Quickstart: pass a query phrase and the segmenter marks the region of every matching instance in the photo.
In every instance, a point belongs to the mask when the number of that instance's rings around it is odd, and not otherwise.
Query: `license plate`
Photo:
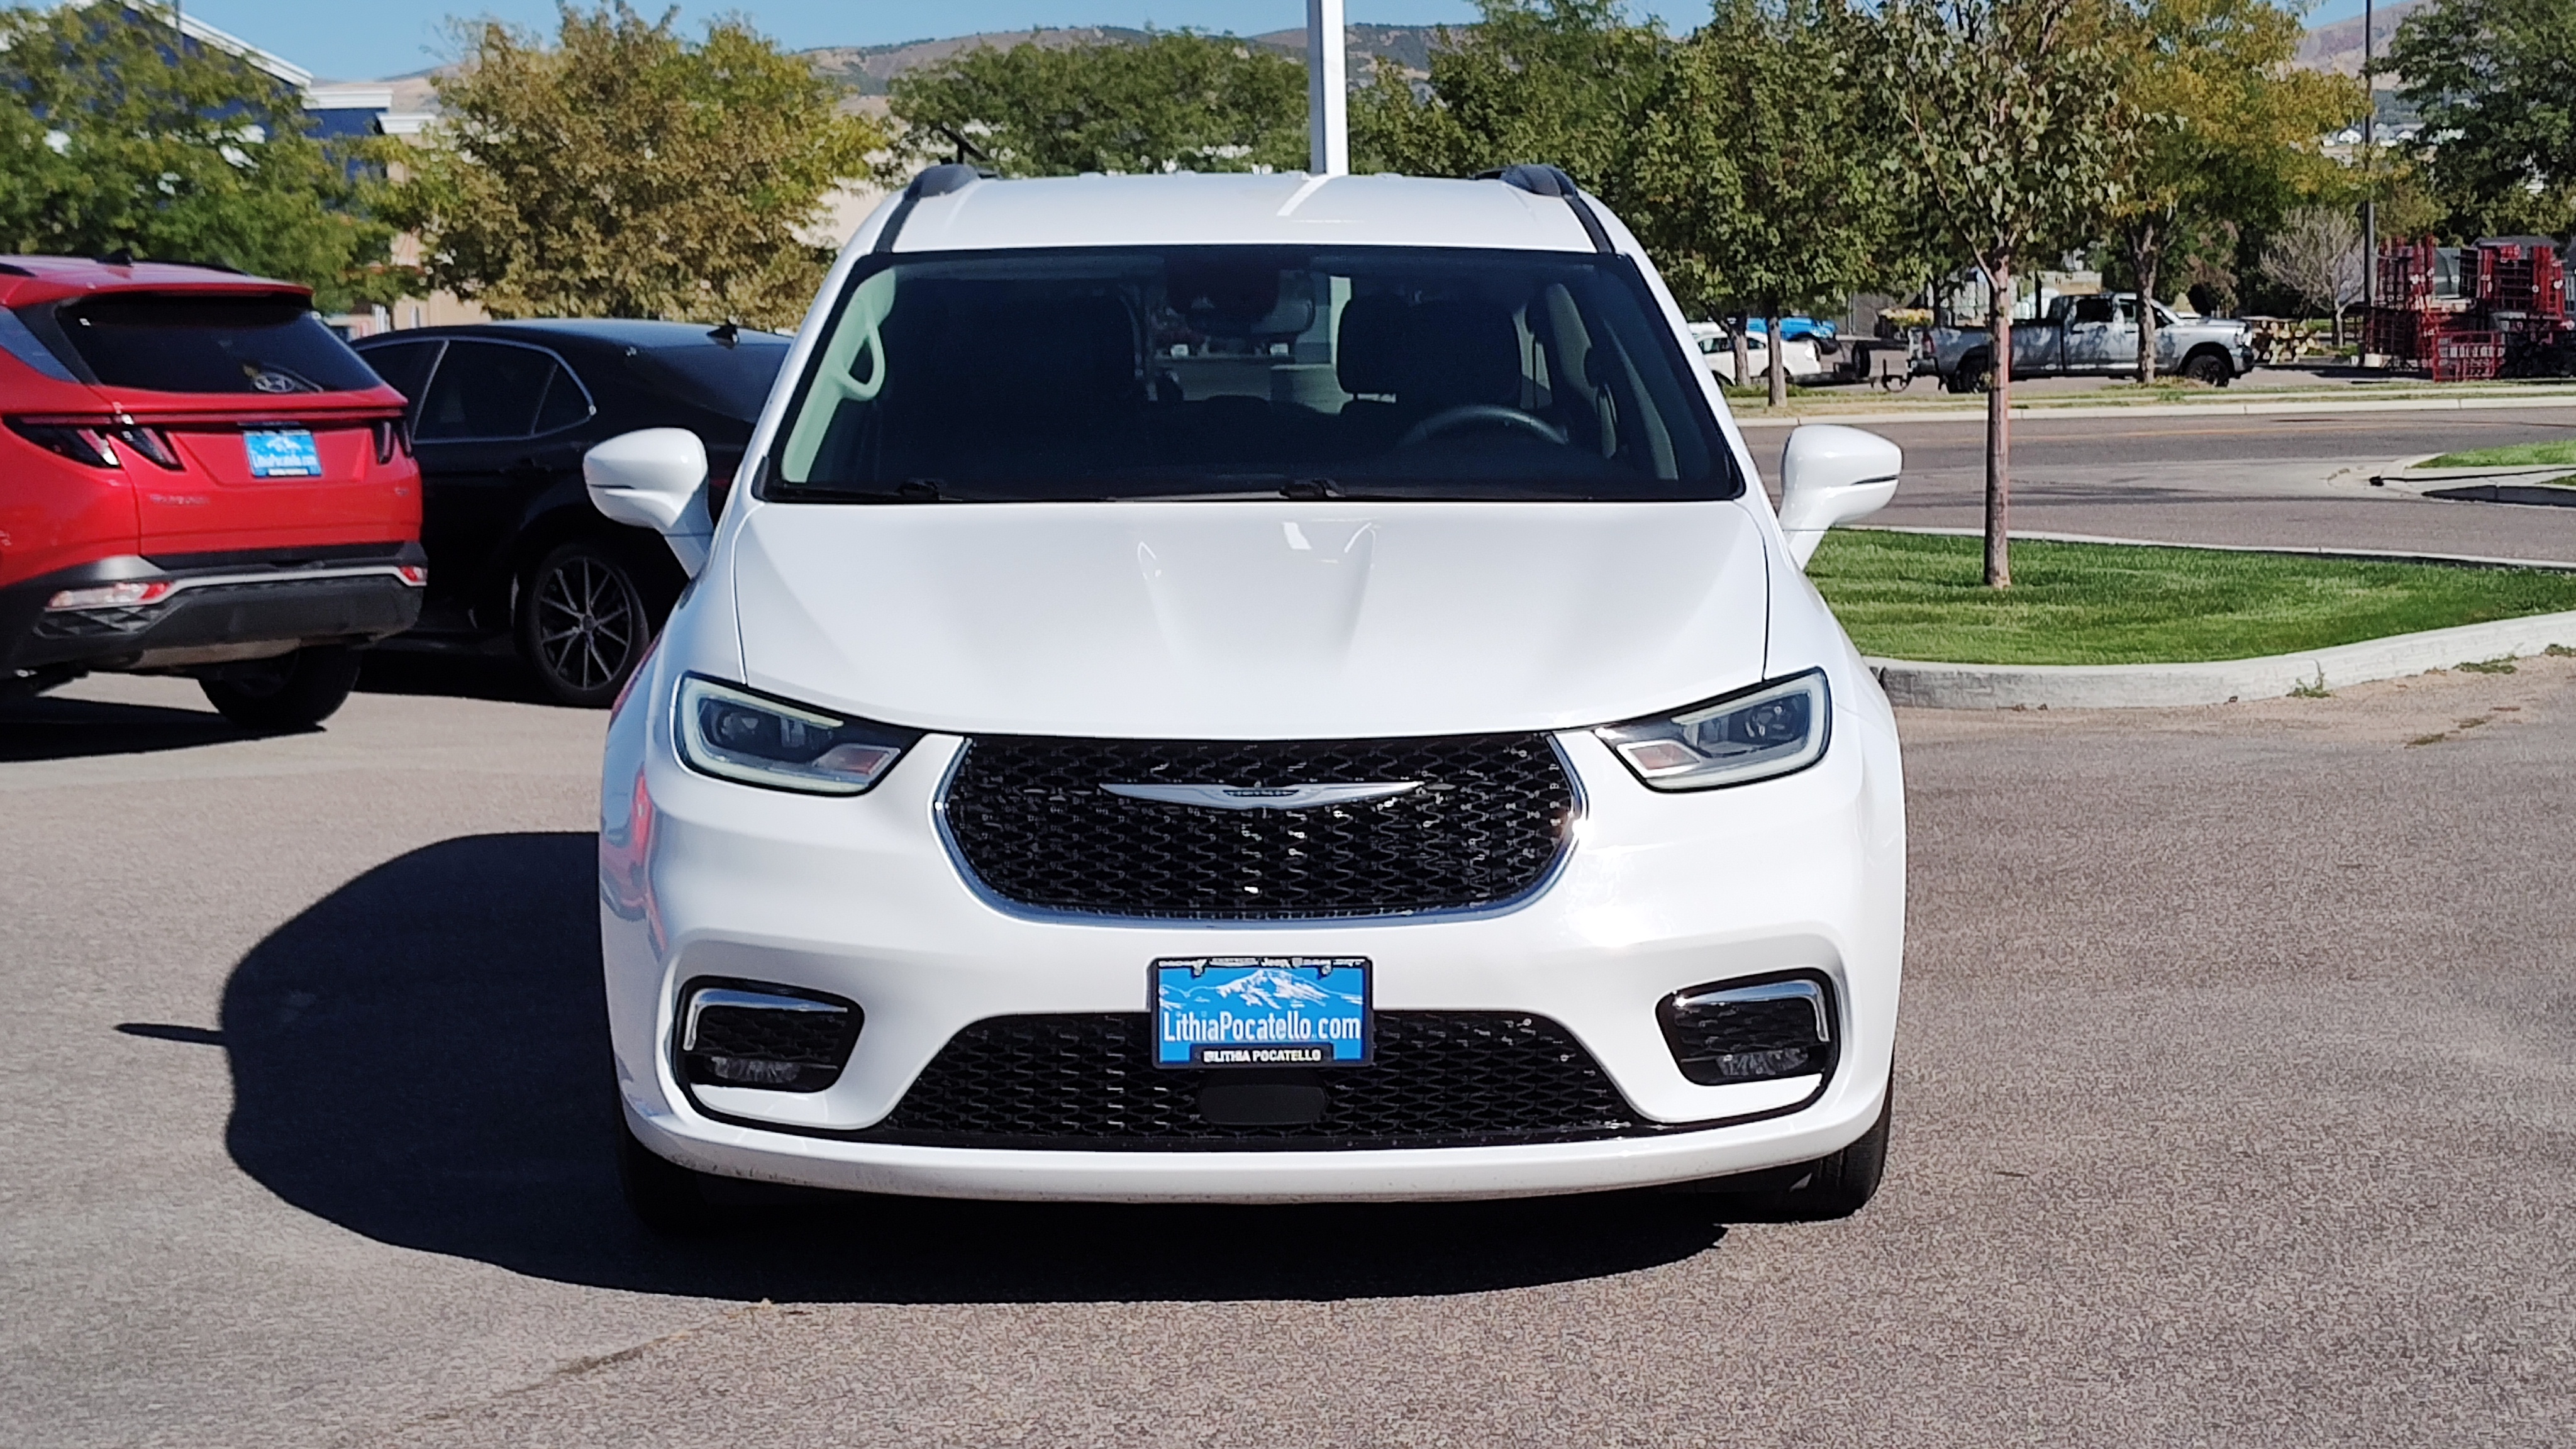
[[[1360,1065],[1372,1060],[1373,1042],[1369,960],[1349,957],[1251,957],[1162,958],[1151,965],[1156,1065],[1166,1067],[1274,1067]]]
[[[251,474],[256,478],[317,477],[323,472],[314,438],[309,431],[301,429],[245,431],[244,438]]]

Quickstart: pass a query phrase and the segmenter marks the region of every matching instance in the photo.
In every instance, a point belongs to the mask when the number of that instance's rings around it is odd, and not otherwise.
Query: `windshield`
[[[1620,257],[1494,251],[1182,247],[1020,252],[891,259],[847,285],[787,415],[762,493],[779,501],[1017,501],[1286,495],[1450,499],[1675,500],[1737,497],[1741,485],[1694,373],[1632,265]]]

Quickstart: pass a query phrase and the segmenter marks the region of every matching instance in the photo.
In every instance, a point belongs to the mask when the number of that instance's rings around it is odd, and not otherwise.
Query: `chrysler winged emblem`
[[[1423,787],[1420,781],[1314,784],[1279,787],[1234,787],[1210,784],[1104,783],[1098,788],[1108,794],[1163,803],[1231,810],[1288,810],[1371,802],[1409,793]]]

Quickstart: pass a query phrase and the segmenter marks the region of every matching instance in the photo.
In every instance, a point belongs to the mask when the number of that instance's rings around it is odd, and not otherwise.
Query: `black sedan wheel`
[[[517,623],[519,651],[549,698],[579,708],[610,705],[645,653],[656,624],[634,562],[615,546],[592,540],[574,540],[547,553],[531,572],[520,594]]]

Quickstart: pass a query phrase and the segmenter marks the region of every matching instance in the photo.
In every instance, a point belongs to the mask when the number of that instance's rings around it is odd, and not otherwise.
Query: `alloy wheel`
[[[537,580],[535,639],[542,667],[567,689],[585,693],[602,690],[623,676],[644,634],[642,611],[633,584],[610,562],[586,553],[574,553],[559,560]]]

